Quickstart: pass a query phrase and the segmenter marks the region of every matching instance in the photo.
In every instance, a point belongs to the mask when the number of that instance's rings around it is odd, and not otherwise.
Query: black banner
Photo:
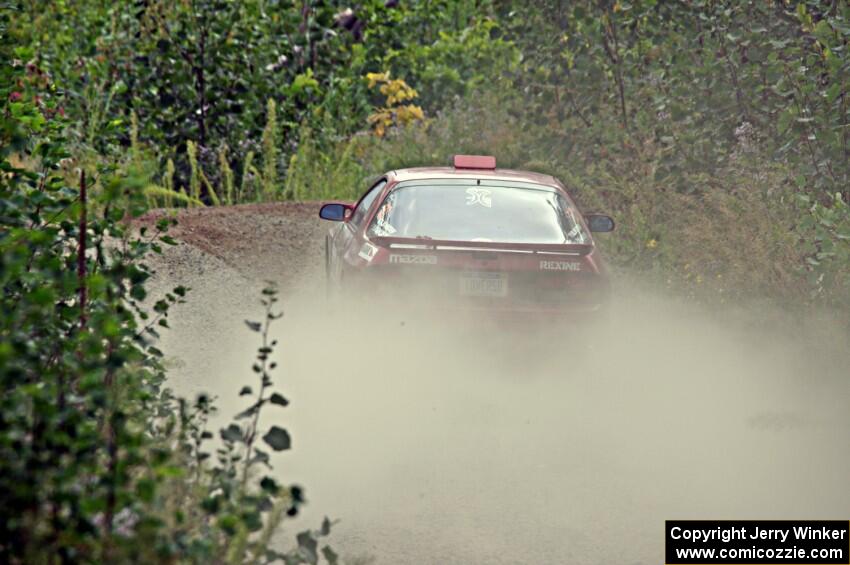
[[[784,564],[823,565],[850,565],[850,521],[760,521],[741,520],[733,521],[667,520],[665,531],[665,564],[670,565],[732,564],[739,565],[757,564],[761,565]]]

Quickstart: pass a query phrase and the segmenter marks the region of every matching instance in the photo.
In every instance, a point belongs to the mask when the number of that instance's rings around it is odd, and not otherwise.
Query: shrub
[[[71,173],[62,166],[71,156],[64,136],[67,126],[46,73],[35,65],[15,62],[5,36],[0,36],[0,191],[0,391],[0,560],[7,563],[204,561],[257,562],[284,559],[290,563],[317,563],[320,539],[329,533],[331,524],[327,519],[318,530],[299,533],[295,550],[283,555],[269,548],[271,534],[286,515],[294,515],[303,501],[302,490],[254,473],[269,462],[260,442],[274,450],[288,449],[289,433],[276,425],[262,433],[258,428],[259,411],[270,405],[284,406],[289,402],[271,388],[273,342],[267,336],[277,298],[274,289],[264,291],[265,320],[248,324],[263,337],[255,367],[260,385],[251,403],[223,433],[217,466],[206,463],[206,420],[213,407],[203,396],[191,408],[164,389],[165,373],[155,340],[168,323],[169,307],[183,301],[188,289],[179,286],[161,297],[148,297],[145,285],[151,274],[144,261],[148,255],[176,242],[165,233],[173,221],[166,217],[136,232],[128,220],[146,211],[148,176],[131,166],[104,165]],[[337,561],[332,549],[324,545],[320,552],[330,564]]]

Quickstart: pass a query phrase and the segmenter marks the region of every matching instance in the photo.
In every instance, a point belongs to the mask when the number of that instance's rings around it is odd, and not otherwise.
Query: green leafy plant
[[[33,65],[8,64],[6,41],[0,43],[4,63],[0,69],[0,224],[0,284],[4,288],[0,321],[0,385],[3,389],[0,426],[0,506],[19,510],[4,514],[0,527],[0,558],[6,562],[43,561],[55,558],[80,561],[121,559],[124,519],[136,515],[139,501],[136,471],[147,466],[146,431],[165,378],[159,351],[151,341],[158,327],[167,326],[168,307],[181,301],[186,289],[179,287],[155,303],[151,314],[140,304],[147,297],[144,284],[151,274],[142,258],[174,242],[164,233],[172,221],[164,219],[153,229],[134,233],[123,220],[145,210],[144,179],[124,176],[105,166],[94,175],[101,190],[92,193],[92,174],[80,170],[73,186],[67,183],[60,163],[69,157],[63,133],[67,126],[42,70]]]
[[[278,366],[272,359],[277,342],[270,337],[271,324],[282,316],[277,310],[277,291],[272,285],[262,291],[263,321],[246,321],[247,328],[259,335],[260,343],[252,369],[257,378],[256,386],[244,385],[238,394],[250,401],[219,434],[220,441],[213,457],[209,447],[214,435],[208,430],[209,417],[215,410],[213,401],[205,395],[200,395],[190,409],[184,400],[170,399],[165,406],[177,405],[177,409],[165,409],[164,413],[179,414],[179,422],[163,425],[159,436],[163,448],[173,447],[180,457],[176,462],[179,468],[187,471],[159,481],[158,494],[152,500],[151,514],[168,526],[160,534],[184,547],[192,559],[222,559],[230,563],[263,563],[281,560],[290,564],[317,564],[322,557],[331,565],[337,562],[336,552],[323,540],[330,534],[332,522],[326,518],[317,530],[307,530],[297,534],[295,547],[285,553],[272,548],[272,538],[286,518],[296,516],[304,501],[303,489],[296,485],[285,486],[267,472],[271,470],[271,453],[290,450],[292,440],[287,430],[277,425],[261,428],[261,415],[267,408],[280,409],[289,406],[289,400],[273,388],[272,373]]]
[[[320,554],[332,564],[337,556],[321,539],[330,534],[331,522],[327,519],[318,530],[299,533],[295,550],[282,554],[271,549],[272,534],[285,515],[293,515],[304,501],[301,488],[280,486],[270,476],[256,477],[254,472],[269,462],[261,444],[278,451],[289,448],[289,434],[281,427],[259,430],[259,414],[266,405],[285,406],[286,398],[269,388],[273,345],[267,338],[277,292],[265,291],[266,318],[261,328],[263,344],[258,356],[259,393],[245,412],[221,433],[223,445],[217,465],[210,465],[204,444],[213,436],[205,429],[215,404],[202,395],[191,408],[165,388],[165,368],[155,340],[169,327],[170,307],[183,302],[189,290],[179,285],[161,297],[149,297],[146,284],[152,274],[144,259],[177,242],[166,233],[175,220],[168,215],[141,226],[130,221],[147,210],[149,178],[144,172],[120,162],[67,171],[67,162],[73,162],[66,133],[71,124],[61,111],[61,98],[44,70],[13,58],[27,54],[5,36],[8,14],[0,13],[0,203],[0,390],[0,507],[9,510],[0,515],[0,559],[4,562],[152,562],[197,561],[317,563]],[[141,161],[142,146],[134,146],[130,160]]]

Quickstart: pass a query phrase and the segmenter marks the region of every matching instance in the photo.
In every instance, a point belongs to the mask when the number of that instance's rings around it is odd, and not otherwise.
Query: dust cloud
[[[320,276],[281,296],[285,315],[273,331],[279,342],[275,386],[292,401],[287,409],[268,410],[265,423],[286,426],[293,436],[293,450],[274,456],[274,474],[285,482],[304,485],[309,506],[280,536],[285,546],[299,530],[317,527],[325,514],[339,521],[329,541],[350,563],[371,555],[375,563],[662,563],[664,519],[845,519],[850,508],[848,431],[849,359],[846,334],[819,319],[804,321],[749,308],[723,314],[621,283],[609,319],[588,330],[552,320],[531,324],[475,319],[445,310],[408,317],[379,302],[353,312],[326,303]],[[177,393],[191,395],[204,390],[218,396],[220,425],[243,406],[236,392],[254,379],[249,367],[257,342],[241,321],[261,316],[255,285],[219,265],[191,283],[190,304],[177,311],[163,349],[176,361],[170,377]]]

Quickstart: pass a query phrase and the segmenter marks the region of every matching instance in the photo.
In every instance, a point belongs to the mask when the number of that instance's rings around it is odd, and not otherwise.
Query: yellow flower
[[[368,88],[373,88],[379,83],[383,83],[389,80],[389,71],[384,73],[367,73],[366,77],[369,82]]]
[[[424,119],[424,114],[421,108],[415,105],[404,105],[396,108],[396,114],[398,121],[401,125],[406,125],[412,122]]]
[[[418,97],[417,91],[406,83],[403,79],[390,79],[389,71],[382,73],[366,73],[370,89],[377,86],[379,91],[386,99],[384,106],[375,108],[375,112],[368,117],[368,123],[373,127],[375,135],[382,137],[388,129],[397,126],[405,126],[411,123],[424,120],[425,116],[421,107],[414,104],[402,104],[403,102],[412,100]]]
[[[650,249],[657,247],[657,242],[655,239],[651,239],[646,243],[646,247]]]

